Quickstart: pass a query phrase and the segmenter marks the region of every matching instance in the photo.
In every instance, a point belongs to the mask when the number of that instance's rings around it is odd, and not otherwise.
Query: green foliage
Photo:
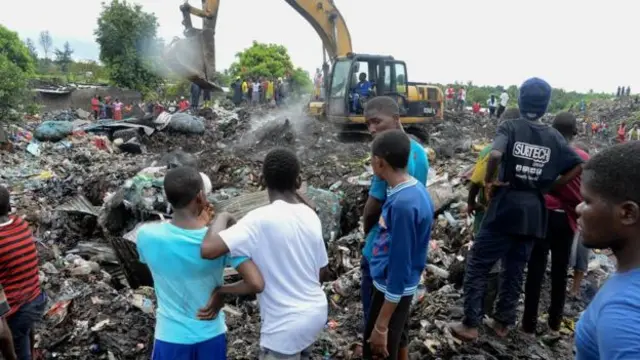
[[[592,91],[586,94],[573,91],[568,92],[562,89],[553,88],[551,102],[549,106],[549,112],[555,112],[567,110],[572,106],[576,107],[583,100],[587,101],[598,99],[608,99],[612,95],[601,93],[596,93]],[[441,87],[444,92],[450,85],[457,89],[463,85],[467,91],[467,103],[471,104],[475,102],[479,102],[481,106],[486,106],[488,100],[492,94],[498,97],[503,92],[504,86],[476,86],[471,81],[466,84],[461,84],[457,83],[444,85],[440,84],[435,84]],[[517,106],[518,92],[518,88],[515,84],[506,88],[509,98],[509,102],[508,106]]]
[[[234,77],[248,78],[265,77],[274,79],[276,78],[290,76],[294,92],[308,92],[312,90],[313,86],[311,79],[307,71],[300,68],[295,69],[287,50],[284,46],[275,44],[265,44],[254,41],[252,46],[236,54],[238,60],[231,65],[227,75],[230,75],[229,84]]]
[[[313,83],[310,76],[308,72],[299,67],[295,69],[291,75],[291,80],[294,92],[303,93],[310,93],[313,89]]]
[[[231,65],[229,71],[233,77],[239,76],[243,78],[248,77],[268,77],[273,78],[282,77],[289,73],[293,73],[294,67],[286,48],[282,45],[270,44],[265,44],[254,41],[252,46],[236,54],[238,60]]]
[[[184,79],[182,79],[167,85],[164,92],[166,97],[169,99],[175,99],[181,96],[188,96],[190,92],[191,81]]]
[[[21,71],[30,76],[35,70],[33,60],[28,49],[15,32],[11,31],[0,24],[0,55],[4,55],[7,59],[18,67]]]
[[[96,41],[100,47],[100,59],[105,65],[114,84],[118,86],[139,90],[144,94],[153,92],[163,81],[152,69],[152,61],[155,56],[159,56],[161,44],[157,38],[158,21],[155,15],[143,11],[141,6],[129,3],[125,0],[112,0],[110,4],[103,4],[103,8],[98,20],[98,27],[95,31]]]
[[[27,38],[25,44],[35,64],[38,60],[38,54],[37,49],[33,41],[29,38]]]
[[[26,93],[27,79],[26,73],[17,64],[10,60],[7,55],[0,53],[0,121],[4,121],[8,119],[8,115],[13,107],[14,108],[23,98]]]
[[[60,66],[60,70],[64,73],[68,73],[70,65],[73,61],[71,56],[74,52],[71,48],[69,42],[65,42],[63,50],[57,49],[56,48],[54,52],[56,57],[56,63]]]
[[[216,78],[217,84],[221,86],[228,87],[232,83],[233,79],[231,72],[227,69],[222,72],[216,72]]]

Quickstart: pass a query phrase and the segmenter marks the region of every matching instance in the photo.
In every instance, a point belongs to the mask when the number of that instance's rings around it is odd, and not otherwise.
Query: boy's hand
[[[224,300],[222,294],[218,293],[219,292],[214,291],[209,299],[207,305],[199,310],[198,315],[198,320],[211,320],[215,319],[218,315],[219,311],[221,310],[224,305]]]
[[[389,353],[387,347],[387,342],[388,328],[384,334],[377,330],[375,326],[371,333],[370,337],[368,340],[373,354],[385,359],[389,357]]]
[[[494,181],[485,183],[485,196],[487,200],[487,204],[490,201],[494,194],[496,188],[501,187],[507,186],[510,184],[507,182],[503,182],[496,180]]]

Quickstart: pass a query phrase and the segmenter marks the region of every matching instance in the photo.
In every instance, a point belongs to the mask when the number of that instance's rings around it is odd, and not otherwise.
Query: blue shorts
[[[31,343],[30,338],[35,324],[41,321],[44,315],[47,299],[45,292],[41,290],[41,294],[34,300],[21,306],[16,312],[7,318],[7,322],[12,334],[16,354],[18,359],[23,360],[31,360]]]
[[[155,339],[152,356],[152,360],[226,360],[226,337],[224,333],[209,340],[194,344],[178,344],[170,343]]]

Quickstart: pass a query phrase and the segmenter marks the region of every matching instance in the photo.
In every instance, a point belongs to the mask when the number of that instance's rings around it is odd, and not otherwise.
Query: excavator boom
[[[220,0],[203,0],[203,9],[196,8],[185,2],[180,8],[183,14],[183,20],[185,39],[178,39],[171,43],[165,52],[165,58],[170,68],[179,75],[199,85],[201,88],[219,90],[214,77],[215,71],[215,22],[217,18]],[[352,52],[351,37],[345,21],[332,0],[284,0],[311,24],[321,39],[325,50],[331,60],[341,56],[345,56]],[[203,18],[204,25],[202,30],[194,28],[191,19],[191,15]]]

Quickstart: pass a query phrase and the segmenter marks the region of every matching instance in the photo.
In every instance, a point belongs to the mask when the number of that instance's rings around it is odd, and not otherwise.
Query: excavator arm
[[[203,9],[196,8],[185,2],[180,8],[183,14],[183,24],[185,28],[185,39],[178,39],[171,43],[164,54],[170,68],[175,72],[197,84],[202,88],[215,89],[220,89],[215,83],[215,25],[219,8],[220,0],[203,0]],[[352,46],[350,34],[344,19],[334,4],[334,0],[284,0],[312,25],[323,42],[323,46],[331,61],[337,57],[346,55],[352,52]],[[204,25],[202,31],[192,26],[191,15],[203,18]]]

